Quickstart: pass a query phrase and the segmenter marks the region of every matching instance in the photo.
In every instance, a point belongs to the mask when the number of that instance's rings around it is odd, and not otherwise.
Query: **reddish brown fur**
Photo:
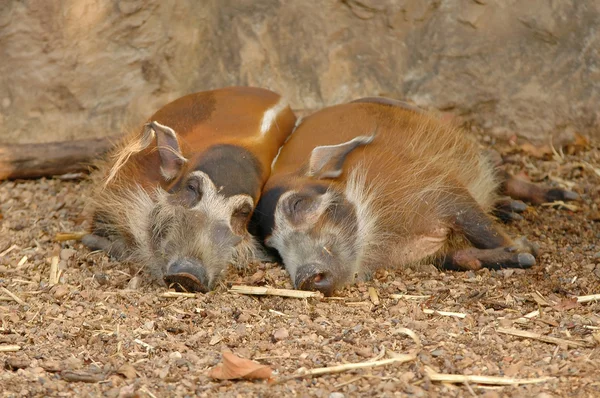
[[[128,137],[99,172],[104,182],[93,195],[94,215],[93,234],[86,239],[90,246],[105,249],[123,260],[142,264],[160,282],[174,261],[184,262],[186,271],[197,266],[206,268],[208,282],[213,285],[230,260],[242,266],[255,255],[255,244],[244,226],[252,209],[243,208],[246,199],[254,205],[258,201],[262,187],[269,175],[272,161],[279,149],[294,127],[296,117],[278,94],[263,89],[244,87],[231,87],[187,95],[166,105],[149,118],[148,123],[156,122],[173,130],[177,137],[176,141],[167,134],[160,137],[169,145],[158,147],[158,133],[146,125],[141,131]],[[208,178],[200,193],[190,202],[188,178]],[[171,175],[164,174],[162,167],[171,154],[184,162],[169,163]],[[228,242],[235,242],[241,240],[230,257]]]
[[[278,115],[277,122],[264,137],[257,137],[257,129],[266,110],[274,106],[280,100],[280,96],[268,90],[249,87],[231,87],[218,90],[189,94],[166,105],[148,119],[170,127],[178,134],[183,156],[188,159],[187,168],[192,167],[205,150],[217,144],[232,144],[246,148],[259,159],[262,169],[262,179],[266,181],[269,174],[272,160],[291,131],[295,122],[295,117],[290,109]],[[131,157],[120,173],[123,179],[122,183],[126,185],[133,182],[147,188],[158,184],[167,191],[176,181],[166,181],[160,175],[159,167],[160,161],[155,141],[147,149]],[[134,133],[126,141],[139,139],[139,133]],[[257,200],[260,193],[260,188],[253,196]]]
[[[405,265],[434,257],[440,259],[465,243],[465,237],[479,248],[513,246],[513,241],[486,216],[496,200],[497,181],[491,163],[481,155],[479,148],[460,129],[406,106],[394,106],[393,102],[367,99],[323,109],[303,120],[281,151],[257,209],[267,215],[256,223],[264,225],[260,233],[268,244],[278,249],[295,283],[299,285],[298,267],[309,260],[311,269],[334,267],[331,273],[336,279],[334,289],[381,266]],[[341,176],[335,178],[321,178],[310,175],[308,162],[315,147],[340,145],[357,137],[375,135],[372,142],[352,150],[344,160]],[[294,213],[285,210],[290,193],[307,193],[307,187],[318,187],[336,195],[307,194],[313,198],[326,197],[330,204],[312,201],[314,205],[306,213],[310,220],[285,221]],[[332,222],[331,216],[341,209],[349,215],[349,203],[354,205],[355,218],[347,217],[347,221]],[[529,266],[532,256],[518,258]],[[321,283],[324,273],[320,270],[315,280]],[[307,259],[312,253],[320,251],[322,246],[322,253]],[[329,247],[327,242],[343,247]],[[356,230],[358,235],[354,237],[350,230]]]

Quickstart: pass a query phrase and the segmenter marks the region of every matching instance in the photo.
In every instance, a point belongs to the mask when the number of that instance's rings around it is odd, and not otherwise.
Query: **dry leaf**
[[[558,311],[565,311],[571,309],[576,308],[580,305],[578,302],[576,297],[571,297],[573,298],[565,298],[560,300],[557,304],[553,306],[554,309]]]
[[[223,340],[222,336],[218,335],[214,335],[209,342],[209,346],[210,344],[212,346],[217,344]]]
[[[508,377],[512,377],[516,376],[524,365],[526,363],[523,361],[519,361],[515,363],[514,363],[507,367],[505,371],[504,370],[504,375]]]
[[[257,272],[252,275],[248,278],[246,283],[250,285],[252,285],[256,284],[261,281],[263,281],[265,276],[265,272],[261,270],[258,270]]]
[[[223,362],[210,370],[208,376],[212,378],[224,380],[239,379],[270,379],[273,370],[268,366],[260,364],[252,360],[241,358],[228,351],[222,353],[223,358]]]
[[[536,303],[542,306],[549,306],[551,305],[539,292],[535,291],[535,292],[531,294],[532,297]]]
[[[130,364],[125,363],[117,371],[117,373],[124,376],[125,378],[130,379],[134,379],[137,375],[135,368]]]
[[[535,158],[543,158],[550,157],[553,153],[552,148],[548,145],[536,146],[530,143],[525,143],[520,146],[520,150],[525,153]]]
[[[575,137],[573,142],[568,143],[565,147],[565,152],[571,155],[578,153],[589,148],[590,146],[590,142],[589,138],[585,136],[575,132]]]

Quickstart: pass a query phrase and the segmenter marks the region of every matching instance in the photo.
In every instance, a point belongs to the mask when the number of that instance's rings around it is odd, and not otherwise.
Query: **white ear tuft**
[[[312,151],[306,175],[320,179],[325,178],[337,178],[343,173],[343,165],[346,158],[352,151],[360,146],[366,145],[372,142],[375,138],[375,134],[368,136],[359,136],[347,142],[335,145],[317,147]]]
[[[182,154],[175,131],[171,128],[154,121],[145,125],[145,128],[153,131],[157,141],[157,146],[161,160],[161,165],[160,170],[163,177],[167,180],[175,178],[187,160]]]

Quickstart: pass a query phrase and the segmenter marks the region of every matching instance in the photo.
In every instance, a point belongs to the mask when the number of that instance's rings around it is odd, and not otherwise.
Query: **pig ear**
[[[167,126],[162,125],[155,121],[154,121],[145,125],[146,132],[153,131],[156,137],[157,145],[161,161],[161,165],[160,169],[162,175],[166,180],[170,180],[176,177],[183,165],[187,160],[181,153],[180,147],[178,141],[177,136],[174,130]]]
[[[337,145],[323,146],[316,147],[311,154],[308,170],[306,175],[320,179],[327,178],[337,178],[342,174],[344,161],[349,154],[355,149],[360,146],[368,144],[372,142],[375,136],[359,136],[349,141]]]

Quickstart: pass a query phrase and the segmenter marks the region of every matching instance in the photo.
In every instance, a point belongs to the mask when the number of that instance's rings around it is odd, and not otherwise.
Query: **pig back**
[[[450,196],[472,200],[487,208],[491,204],[495,183],[490,169],[480,156],[476,144],[466,136],[464,132],[429,115],[419,113],[409,109],[376,103],[350,103],[327,108],[308,117],[299,126],[284,147],[275,166],[274,174],[290,172],[306,163],[313,148],[322,145],[335,145],[351,140],[357,136],[375,134],[374,142],[351,151],[345,162],[343,174],[337,179],[343,184],[355,184],[362,180],[367,186],[360,189],[373,191],[372,205],[381,221],[390,224],[386,229],[398,234],[426,233],[433,224],[443,224],[453,210],[448,204]],[[367,178],[357,180],[356,175],[363,175]]]

